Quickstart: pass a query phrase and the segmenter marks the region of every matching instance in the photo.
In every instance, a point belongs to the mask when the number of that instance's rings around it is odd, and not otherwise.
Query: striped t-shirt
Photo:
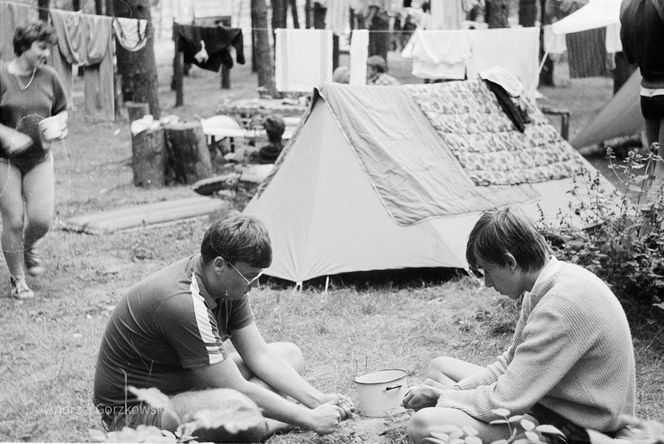
[[[201,389],[191,377],[189,369],[215,364],[224,360],[226,355],[223,343],[234,331],[254,322],[247,294],[237,301],[228,301],[210,296],[202,284],[202,259],[198,254],[177,262],[149,276],[131,289],[119,303],[112,314],[102,340],[97,362],[94,387],[94,402],[98,407],[125,404],[125,386],[141,388],[155,387],[168,396],[185,391]],[[135,401],[131,394],[127,394],[129,404]]]

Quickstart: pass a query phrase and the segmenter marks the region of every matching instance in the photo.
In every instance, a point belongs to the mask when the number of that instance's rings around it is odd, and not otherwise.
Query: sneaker
[[[21,300],[34,298],[34,294],[32,290],[28,286],[26,282],[24,277],[10,277],[10,282],[11,286],[10,293],[10,297],[12,298]]]
[[[25,266],[28,274],[31,276],[37,276],[42,274],[45,272],[45,268],[42,265],[40,256],[37,250],[33,247],[32,247],[25,250],[24,255]]]

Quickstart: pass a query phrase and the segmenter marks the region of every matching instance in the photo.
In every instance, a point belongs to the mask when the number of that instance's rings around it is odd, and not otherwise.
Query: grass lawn
[[[55,151],[57,185],[56,225],[43,242],[48,273],[30,281],[38,298],[23,302],[0,297],[0,441],[88,441],[88,429],[100,429],[100,421],[91,401],[95,360],[100,340],[110,313],[127,288],[157,269],[197,250],[210,221],[206,218],[168,226],[102,236],[70,233],[57,228],[68,217],[143,203],[194,196],[189,187],[181,186],[147,190],[132,186],[130,127],[126,121],[92,124],[84,123],[80,112],[75,112],[68,140]],[[510,339],[509,327],[516,321],[517,308],[471,279],[442,270],[403,274],[376,273],[343,281],[333,278],[327,292],[319,285],[307,285],[299,292],[278,283],[268,283],[252,293],[252,302],[259,326],[268,341],[286,340],[298,343],[309,361],[305,376],[324,391],[349,393],[357,402],[354,374],[385,368],[406,369],[410,382],[418,382],[430,358],[445,354],[486,364],[500,354]],[[224,99],[256,97],[256,77],[246,65],[232,70],[232,90],[219,90],[219,75],[194,68],[185,81],[185,106],[173,110],[175,95],[170,89],[170,45],[168,41],[157,44],[162,115],[175,114],[188,119],[211,116]],[[664,421],[664,367],[660,334],[656,326],[634,325],[637,360],[638,415]],[[365,420],[357,418],[345,423],[338,433],[320,438],[311,433],[293,433],[272,438],[270,443],[403,442],[407,414],[385,419]],[[601,79],[580,84],[571,81],[544,92],[550,101],[569,107],[572,112],[572,134],[610,94],[610,83]],[[406,64],[395,57],[392,70],[403,81],[408,77]],[[4,264],[0,271],[0,294],[9,294],[9,276]]]

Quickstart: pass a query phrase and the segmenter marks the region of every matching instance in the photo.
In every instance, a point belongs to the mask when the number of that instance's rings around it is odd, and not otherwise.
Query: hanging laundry
[[[357,30],[357,29],[352,32],[349,54],[350,60],[350,79],[349,83],[352,85],[366,85],[367,66],[366,65],[368,56],[369,30]]]
[[[472,55],[467,67],[467,79],[475,79],[478,73],[494,66],[500,66],[517,75],[524,87],[524,93],[526,97],[533,98],[539,81],[538,69],[539,65],[539,27],[519,27],[518,28],[478,29],[467,31],[472,39],[471,51]]]
[[[570,78],[581,78],[603,76],[607,76],[611,74],[607,63],[606,40],[606,28],[598,28],[591,30],[567,34],[566,39],[568,54],[569,68]]]
[[[275,79],[277,90],[292,92],[311,92],[313,88],[332,80],[332,32],[327,30],[307,29],[289,29],[281,28],[275,30]]]
[[[148,21],[143,19],[137,19],[117,17],[113,19],[113,29],[118,43],[126,50],[131,52],[135,52],[145,47],[148,37]]]
[[[243,48],[243,37],[242,30],[238,28],[228,28],[220,26],[206,26],[186,25],[173,23],[173,34],[176,50],[183,53],[183,59],[185,63],[193,63],[203,69],[218,72],[222,64],[227,68],[233,68],[233,59],[230,52],[231,47],[235,49],[236,61],[241,64],[245,63]],[[203,48],[203,41],[208,58],[204,62],[202,57],[196,58]]]
[[[554,34],[551,25],[542,25],[543,41],[543,50],[551,54],[561,54],[567,51],[566,45],[565,34]]]
[[[111,121],[115,119],[114,96],[114,76],[112,46],[113,35],[112,18],[98,15],[85,15],[84,19],[87,23],[89,34],[84,75],[85,114],[86,120],[101,121]]]
[[[335,35],[343,35],[349,26],[349,16],[350,0],[336,0],[327,5],[326,17],[325,21],[326,25],[326,29],[332,30]]]
[[[460,0],[431,0],[430,4],[432,19],[434,27],[429,29],[450,30],[457,30],[462,29],[463,22],[466,17],[466,11],[464,11],[463,2]]]
[[[85,66],[84,76],[85,118],[91,121],[115,120],[114,99],[112,39],[113,34],[111,17],[94,15],[51,9],[50,14],[51,21],[58,37],[58,50],[52,51],[53,66],[62,76],[66,94],[71,100],[72,88],[72,65]]]
[[[10,60],[14,57],[13,40],[14,31],[17,26],[24,25],[38,17],[38,12],[37,8],[23,4],[0,2],[0,59],[6,62]]]
[[[444,31],[427,31],[417,30],[401,54],[404,57],[413,59],[412,74],[418,78],[431,79],[438,79],[463,80],[466,75],[466,66],[471,57],[471,46],[472,40],[470,34],[466,30]]]

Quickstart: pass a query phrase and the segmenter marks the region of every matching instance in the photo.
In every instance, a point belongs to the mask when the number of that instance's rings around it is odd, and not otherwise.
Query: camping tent
[[[564,140],[537,109],[529,104],[530,123],[523,134],[518,131],[500,107],[494,95],[480,79],[436,84],[381,87],[328,84],[316,91],[311,105],[300,125],[245,211],[262,219],[268,225],[273,245],[273,262],[266,274],[300,283],[311,278],[347,272],[415,267],[466,267],[465,246],[468,233],[483,209],[518,203],[534,218],[544,213],[548,219],[569,213],[570,192],[578,182],[580,170],[593,171],[592,167]]]
[[[642,129],[644,122],[640,111],[639,98],[639,92],[641,76],[638,70],[633,73],[631,77],[602,109],[586,128],[582,129],[571,142],[574,147],[578,148],[595,144],[616,137],[638,133]],[[619,17],[621,0],[590,0],[588,4],[552,25],[552,30],[554,34],[560,35],[584,31],[602,27],[607,27],[607,48],[613,46],[613,50],[622,50],[618,37],[620,25]]]

